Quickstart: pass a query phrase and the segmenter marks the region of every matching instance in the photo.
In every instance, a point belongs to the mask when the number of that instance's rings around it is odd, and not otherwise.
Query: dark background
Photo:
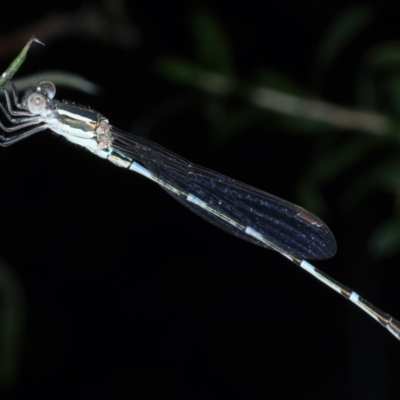
[[[16,332],[8,343],[3,327],[3,399],[41,398],[176,399],[253,399],[301,397],[311,399],[400,399],[397,389],[400,344],[368,316],[280,256],[226,234],[192,214],[150,181],[118,168],[46,131],[8,148],[0,149],[0,243],[3,316]],[[3,6],[0,31],[10,50],[1,60],[3,71],[33,33],[46,43],[45,48],[34,44],[18,76],[32,74],[42,80],[43,70],[62,70],[75,73],[103,87],[98,97],[60,86],[56,98],[72,100],[101,111],[117,128],[143,135],[186,158],[298,204],[296,189],[315,152],[316,135],[293,133],[268,121],[255,125],[222,142],[213,137],[207,120],[195,101],[184,110],[149,127],[148,122],[167,103],[185,96],[189,89],[156,75],[153,62],[159,55],[174,55],[191,59],[195,58],[190,22],[193,11],[201,7],[219,18],[232,46],[237,73],[246,81],[258,67],[267,67],[284,73],[305,85],[312,81],[310,63],[327,25],[351,3],[344,1],[196,2],[127,1],[127,14],[138,35],[135,46],[122,46],[81,33],[42,37],[34,31],[27,34],[19,45],[12,41],[51,12],[72,13],[82,4],[78,1],[38,2],[29,6],[19,0]],[[338,241],[338,254],[332,259],[315,263],[322,270],[355,290],[384,310],[400,318],[398,255],[382,261],[369,256],[368,245],[371,231],[392,212],[393,197],[378,191],[363,199],[359,206],[349,211],[341,207],[338,194],[359,171],[350,171],[347,175],[320,186],[328,209],[323,217]],[[374,36],[360,42],[333,66],[332,81],[327,81],[321,94],[326,101],[351,107],[354,101],[352,90],[356,68],[367,47],[381,39],[400,40],[399,7],[389,2],[370,2],[376,13]],[[190,96],[205,96],[201,91],[190,91]],[[348,130],[342,135],[358,135]]]

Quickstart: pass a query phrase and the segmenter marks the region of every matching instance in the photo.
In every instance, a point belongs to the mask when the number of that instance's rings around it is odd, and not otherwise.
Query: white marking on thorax
[[[80,121],[77,123],[77,127],[73,126],[70,124],[65,122],[61,119],[57,118],[47,118],[46,122],[50,129],[59,134],[65,137],[70,141],[74,141],[73,138],[90,139],[96,136],[94,131],[95,127],[95,122],[91,120],[84,121]],[[85,129],[79,127],[79,124],[86,124]]]
[[[60,115],[64,115],[69,117],[75,120],[77,120],[85,122],[92,123],[94,122],[93,119],[74,113],[72,113],[63,109],[58,109],[57,111]]]

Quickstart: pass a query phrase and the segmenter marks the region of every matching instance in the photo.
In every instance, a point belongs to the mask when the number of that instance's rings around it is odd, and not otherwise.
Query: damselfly
[[[227,232],[253,243],[276,251],[358,306],[390,331],[396,338],[400,339],[400,322],[369,303],[355,292],[331,278],[310,264],[304,259],[324,259],[333,256],[336,251],[336,242],[329,228],[316,216],[300,207],[210,170],[195,165],[167,150],[147,140],[124,132],[113,127],[105,117],[93,110],[55,100],[56,87],[51,81],[42,81],[36,87],[25,94],[19,103],[14,87],[11,93],[3,89],[7,105],[0,104],[0,108],[9,123],[9,127],[0,122],[0,127],[4,132],[0,137],[0,145],[6,147],[43,130],[49,129],[76,144],[84,147],[96,155],[110,161],[116,165],[136,172],[157,183],[173,197],[201,217]]]

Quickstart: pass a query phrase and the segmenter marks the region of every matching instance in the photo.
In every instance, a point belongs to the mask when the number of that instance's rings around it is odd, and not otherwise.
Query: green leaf
[[[397,193],[400,188],[400,160],[396,159],[393,159],[383,165],[379,166],[370,177],[369,181],[384,189],[388,190],[393,193]]]
[[[323,135],[327,134],[332,131],[332,127],[328,126],[326,123],[301,116],[293,115],[283,115],[275,114],[275,120],[276,124],[285,130],[290,131],[293,133],[300,133],[304,135],[313,134]]]
[[[325,181],[330,180],[349,169],[352,166],[370,152],[376,150],[378,141],[376,138],[364,137],[365,138],[356,137],[356,138],[348,140],[342,145],[332,149],[332,143],[330,149],[325,149],[325,154],[319,154],[317,161],[312,165],[312,174],[317,181]]]
[[[383,224],[375,231],[370,240],[370,248],[373,255],[380,258],[389,257],[394,255],[398,253],[400,249],[400,217],[398,216],[388,221]]]
[[[322,71],[326,69],[338,55],[356,36],[360,32],[370,23],[373,17],[373,11],[371,7],[366,5],[357,5],[350,7],[331,23],[327,29],[318,47],[315,58],[315,65],[317,70]]]
[[[367,53],[366,60],[365,59],[366,64],[370,69],[385,68],[398,68],[400,65],[400,44],[396,42],[392,43],[386,43],[375,47]]]
[[[374,109],[378,108],[378,98],[379,90],[382,89],[379,79],[382,75],[386,80],[389,72],[397,72],[400,67],[400,44],[396,43],[387,43],[376,46],[368,52],[361,65],[357,78],[357,86],[356,86],[358,102],[361,106]]]
[[[18,90],[16,91],[24,91],[31,88],[32,82],[38,81],[38,75],[42,77],[46,77],[46,79],[54,83],[56,87],[61,86],[68,87],[80,91],[93,95],[97,95],[102,92],[102,88],[96,84],[78,75],[72,73],[66,72],[54,71],[48,70],[50,71],[44,71],[30,75],[12,81]]]
[[[214,143],[220,145],[237,136],[241,133],[246,132],[250,127],[264,122],[269,117],[266,113],[253,107],[244,104],[243,106],[234,108],[225,113],[224,118],[222,118],[213,126],[212,139]]]
[[[196,11],[195,11],[191,20],[195,38],[198,61],[207,69],[224,74],[230,77],[234,77],[234,65],[232,59],[231,50],[227,34],[216,17],[214,15],[207,11],[201,9]]]
[[[4,86],[5,84],[11,80],[14,75],[19,69],[25,60],[27,55],[27,53],[32,43],[35,42],[44,45],[43,43],[42,43],[37,39],[33,36],[31,38],[25,46],[20,53],[14,60],[6,70],[0,77],[0,87]]]
[[[393,154],[393,157],[387,156],[387,161],[382,162],[374,167],[367,173],[362,175],[362,176],[352,183],[351,187],[345,191],[342,202],[349,208],[354,207],[362,198],[367,196],[371,191],[379,188],[395,194],[399,193],[400,183],[400,163],[397,154]]]
[[[155,63],[155,70],[160,76],[176,83],[194,86],[206,92],[221,95],[230,94],[236,85],[235,82],[228,78],[224,75],[207,71],[200,67],[183,59],[176,57],[159,57]]]
[[[387,95],[387,99],[389,103],[388,105],[390,109],[397,117],[400,116],[400,74],[397,73],[393,74],[389,74],[385,80],[384,90]]]
[[[175,83],[183,84],[188,85],[195,85],[198,80],[201,73],[201,69],[196,65],[184,59],[176,57],[159,57],[155,62],[154,66],[157,73],[163,77]]]
[[[258,71],[254,80],[254,85],[259,85],[264,86],[290,94],[297,95],[304,95],[305,91],[299,86],[295,80],[282,73],[265,68]]]

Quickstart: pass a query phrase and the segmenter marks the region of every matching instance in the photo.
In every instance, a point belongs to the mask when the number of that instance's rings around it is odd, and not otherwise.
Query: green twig
[[[5,84],[11,80],[14,75],[18,70],[25,60],[26,58],[27,53],[32,43],[36,42],[43,45],[45,45],[33,36],[31,38],[25,46],[20,53],[14,60],[3,74],[1,75],[0,80],[0,87],[4,86]]]

